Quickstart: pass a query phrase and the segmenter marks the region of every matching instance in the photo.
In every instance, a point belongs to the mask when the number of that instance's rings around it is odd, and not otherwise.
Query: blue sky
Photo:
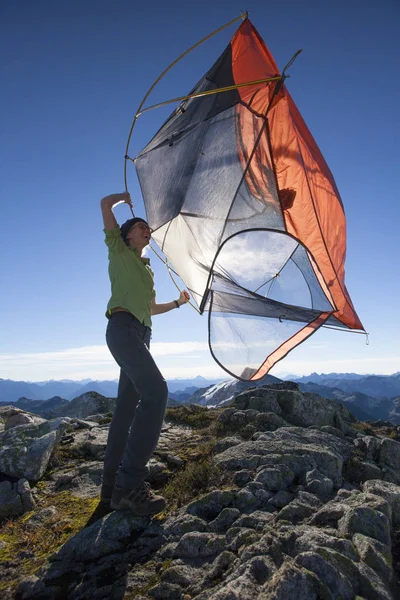
[[[12,2],[0,1],[0,166],[0,197],[2,222],[0,276],[0,377],[33,381],[67,378],[116,378],[118,371],[104,344],[105,309],[108,299],[107,253],[103,238],[99,201],[103,195],[123,190],[123,159],[130,122],[145,92],[163,69],[192,44],[246,9],[281,68],[299,47],[303,52],[291,69],[288,87],[335,176],[346,209],[348,238],[346,272],[346,283],[358,313],[371,339],[367,347],[364,336],[321,330],[275,367],[271,374],[342,371],[390,373],[400,370],[399,317],[400,270],[398,265],[399,173],[399,86],[398,72],[400,7],[395,0],[372,2],[352,0],[269,3],[250,0],[245,7],[228,0],[196,3],[162,2],[135,3],[127,0],[94,0],[61,2],[17,0]],[[153,351],[165,377],[225,376],[209,355],[207,347],[207,320],[188,307],[153,318]],[[149,99],[149,104],[186,93],[222,52],[236,29],[235,25],[201,46],[171,71]],[[139,120],[131,145],[131,156],[138,153],[170,112],[171,108],[150,112]],[[162,264],[153,257],[158,302],[174,299],[178,294]],[[137,215],[145,216],[135,172],[131,165],[128,182]],[[116,208],[116,217],[121,223],[130,215],[126,206]]]

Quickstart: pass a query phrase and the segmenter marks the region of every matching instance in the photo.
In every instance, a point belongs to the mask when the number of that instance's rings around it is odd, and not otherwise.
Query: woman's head
[[[149,244],[151,237],[151,231],[146,221],[139,217],[134,217],[134,218],[127,220],[120,228],[122,238],[125,244],[136,248],[141,251]]]

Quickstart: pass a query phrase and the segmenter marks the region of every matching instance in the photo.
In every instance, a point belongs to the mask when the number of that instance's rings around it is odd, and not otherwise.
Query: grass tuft
[[[166,484],[162,490],[162,494],[165,496],[168,506],[168,511],[178,508],[211,490],[222,486],[228,482],[228,476],[222,470],[213,460],[213,451],[216,441],[215,437],[206,436],[205,440],[199,442],[196,448],[196,453],[191,455],[189,460],[183,468],[175,473]]]
[[[210,457],[206,457],[196,462],[191,462],[187,464],[185,468],[178,472],[166,485],[163,490],[163,494],[168,502],[169,510],[179,508],[199,496],[219,485],[222,479],[222,471],[219,467],[215,465]]]

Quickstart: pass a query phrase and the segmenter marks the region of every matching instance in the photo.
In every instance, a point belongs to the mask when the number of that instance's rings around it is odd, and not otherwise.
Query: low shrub
[[[178,508],[187,503],[199,495],[203,494],[221,483],[222,473],[220,468],[214,464],[210,457],[205,457],[198,461],[188,463],[185,468],[177,472],[173,478],[167,483],[163,490],[163,494],[168,502],[169,508]]]

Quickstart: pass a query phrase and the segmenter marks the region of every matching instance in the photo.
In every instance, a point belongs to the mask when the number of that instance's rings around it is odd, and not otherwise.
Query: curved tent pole
[[[166,267],[170,276],[171,279],[178,291],[180,292],[182,291],[179,286],[176,282],[172,274],[172,271],[175,275],[179,276],[174,270],[171,266],[168,261],[168,259],[164,260],[151,244],[150,243],[150,248],[154,253]],[[192,302],[188,301],[187,303],[199,314],[201,314],[199,310]]]
[[[149,111],[169,104],[177,102],[182,101],[199,98],[220,93],[234,90],[239,89],[243,87],[276,81],[280,81],[284,78],[281,76],[276,76],[274,77],[264,78],[223,87],[204,91],[178,97],[161,102],[147,107],[136,114],[136,118]]]
[[[124,182],[126,191],[128,191],[127,180],[127,160],[130,160],[128,155],[130,142],[135,124],[141,110],[143,106],[150,94],[159,82],[169,70],[175,66],[180,60],[204,42],[223,30],[241,19],[244,20],[249,16],[247,11],[236,18],[227,23],[202,39],[183,53],[168,66],[154,82],[145,95],[140,104],[133,119],[129,133],[125,151],[124,172]],[[131,209],[132,215],[134,216],[132,208]]]

